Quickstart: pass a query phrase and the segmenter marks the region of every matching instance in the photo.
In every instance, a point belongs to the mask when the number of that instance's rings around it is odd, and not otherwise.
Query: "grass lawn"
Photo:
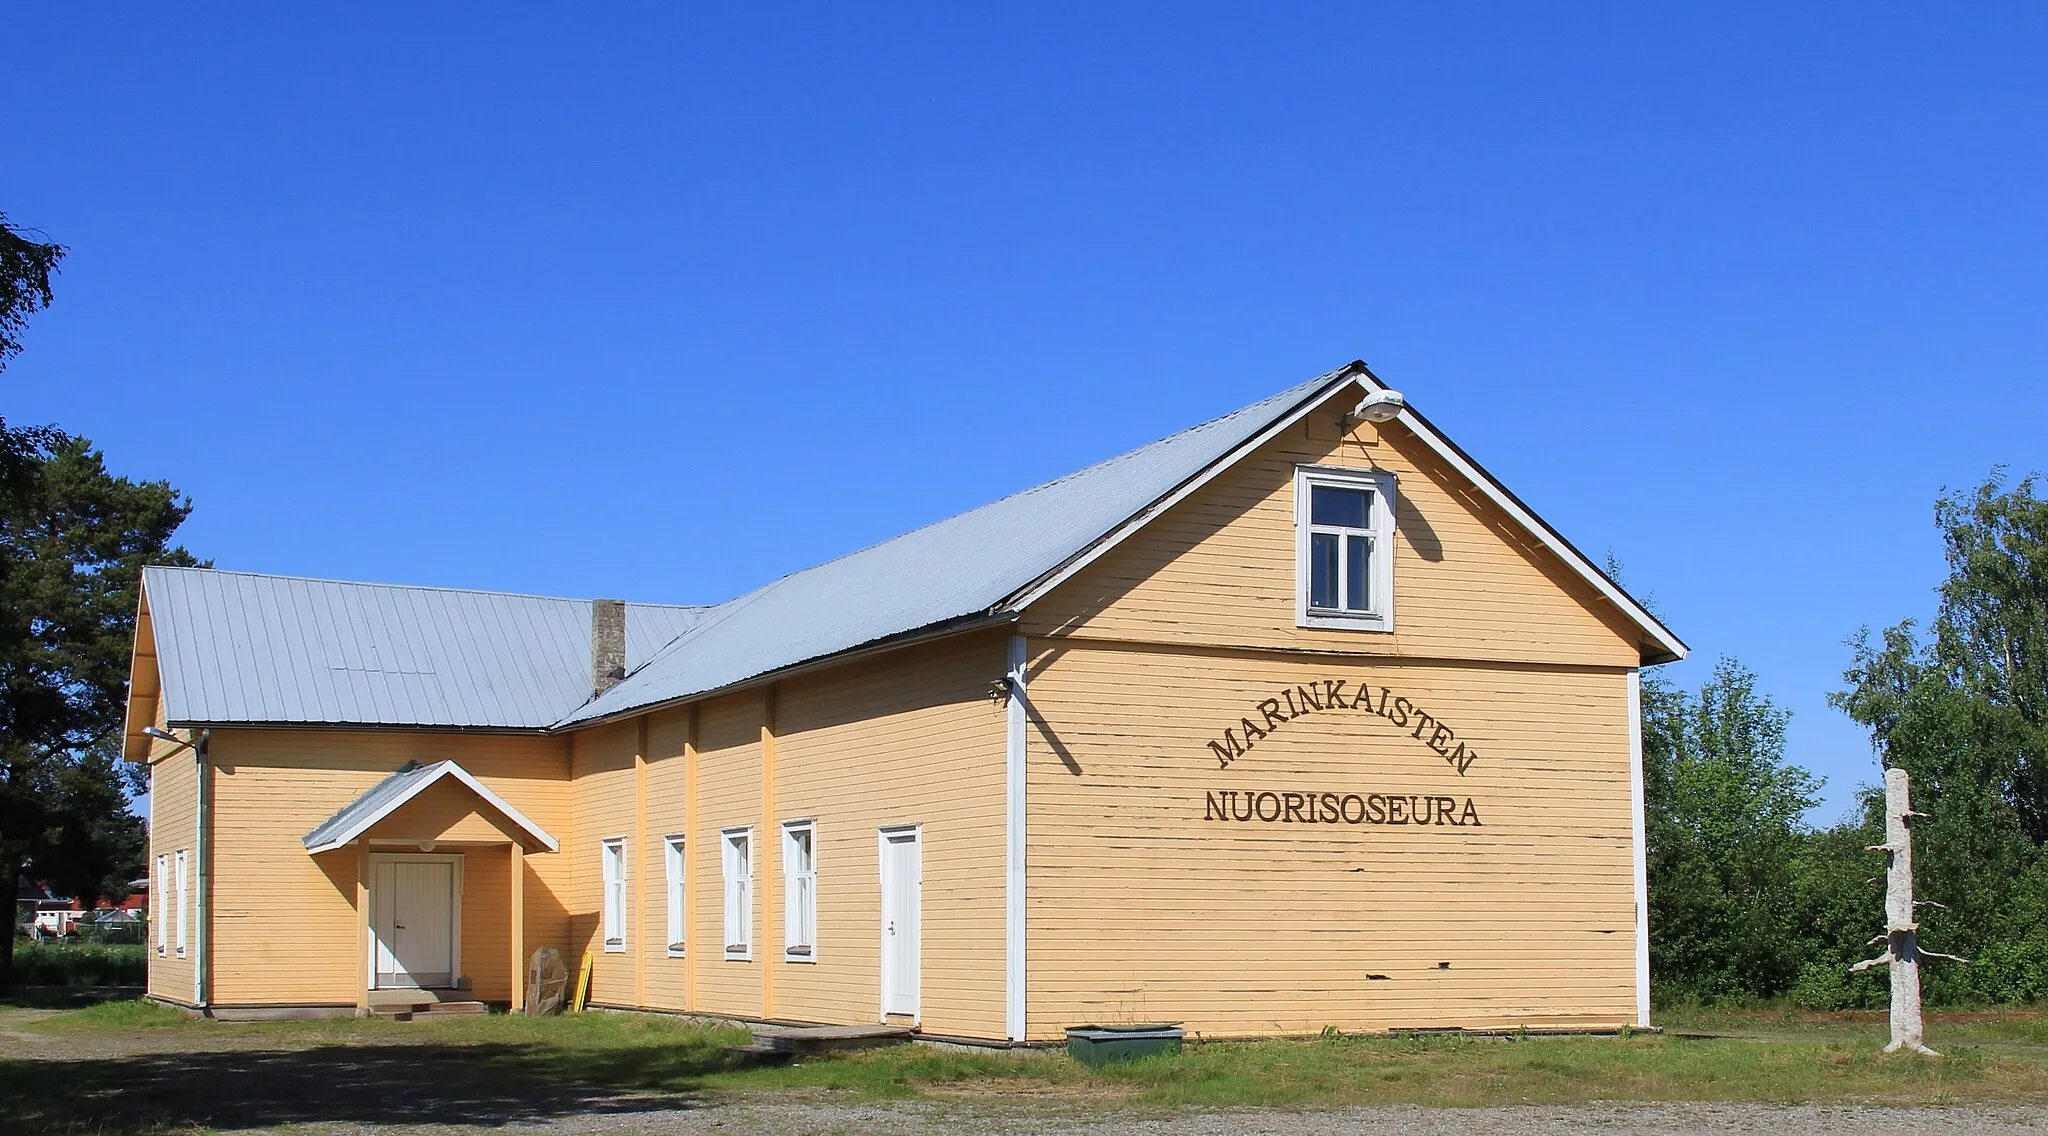
[[[961,1101],[1167,1108],[1186,1106],[1322,1107],[1382,1103],[1454,1106],[1601,1101],[1853,1101],[1887,1103],[2048,1102],[2048,1013],[1935,1015],[1928,1035],[1947,1057],[1881,1056],[1883,1016],[1734,1013],[1672,1015],[1669,1033],[1613,1037],[1338,1037],[1293,1041],[1190,1043],[1184,1053],[1089,1071],[1058,1053],[985,1052],[906,1046],[776,1067],[734,1067],[724,1051],[747,1035],[652,1015],[594,1014],[547,1019],[495,1016],[408,1023],[352,1020],[242,1024],[191,1021],[152,1004],[124,1000],[69,1010],[0,1013],[0,1131],[78,1128],[115,1132],[184,1124],[281,1124],[316,1119],[433,1122],[437,1116],[503,1124],[577,1112],[675,1107],[750,1094],[825,1094],[855,1099],[922,1097]],[[1741,1038],[1680,1036],[1706,1032],[1742,1034]]]

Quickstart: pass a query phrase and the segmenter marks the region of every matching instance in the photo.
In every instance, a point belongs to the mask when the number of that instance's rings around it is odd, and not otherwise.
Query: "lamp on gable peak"
[[[1390,389],[1373,392],[1365,396],[1351,412],[1352,416],[1363,421],[1378,424],[1396,419],[1406,407],[1405,399],[1400,392]]]
[[[1397,390],[1383,389],[1367,393],[1356,406],[1341,415],[1338,421],[1339,434],[1348,435],[1356,424],[1363,422],[1381,425],[1397,418],[1406,407],[1405,398]]]

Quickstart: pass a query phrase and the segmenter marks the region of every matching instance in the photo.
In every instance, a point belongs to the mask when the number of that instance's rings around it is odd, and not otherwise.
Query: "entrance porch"
[[[309,855],[354,857],[355,911],[359,924],[357,960],[357,1014],[411,1015],[426,1012],[477,1012],[502,989],[512,1010],[522,1009],[525,989],[527,854],[559,851],[558,842],[451,760],[427,765],[409,762],[347,805],[303,838]],[[492,975],[489,990],[479,990],[469,976],[472,969]]]

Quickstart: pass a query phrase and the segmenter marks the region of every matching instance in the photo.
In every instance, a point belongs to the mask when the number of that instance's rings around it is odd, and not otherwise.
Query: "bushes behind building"
[[[28,986],[139,986],[145,983],[147,966],[145,948],[139,944],[31,942],[23,941],[15,944],[14,973],[17,984]]]

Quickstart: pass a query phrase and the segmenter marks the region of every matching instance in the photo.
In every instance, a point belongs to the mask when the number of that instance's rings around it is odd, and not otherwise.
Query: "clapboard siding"
[[[638,853],[635,840],[634,757],[637,739],[635,724],[626,721],[572,734],[574,839],[563,850],[574,879],[570,889],[571,934],[577,947],[569,961],[573,976],[585,952],[592,956],[591,999],[607,1003],[631,1004],[635,996],[631,905],[634,897],[630,870]],[[601,949],[602,893],[601,841],[615,837],[628,838],[628,873],[627,952],[607,953]]]
[[[1330,403],[1221,474],[1041,599],[1026,614],[1023,629],[1033,636],[1079,636],[1165,643],[1298,649],[1422,658],[1634,666],[1639,658],[1636,635],[1615,609],[1399,425],[1360,426],[1352,437],[1339,441],[1333,423],[1350,396]],[[1293,474],[1301,464],[1380,468],[1395,473],[1398,487],[1394,578],[1395,630],[1389,634],[1295,626],[1296,555]]]
[[[762,804],[761,728],[766,713],[765,692],[752,692],[704,702],[697,710],[697,739],[699,774],[698,822],[700,835],[690,859],[699,882],[690,938],[699,950],[695,968],[699,1011],[741,1017],[759,1017],[763,1012],[762,968],[771,959],[763,940],[765,876],[774,863],[767,833],[761,832]],[[752,913],[752,960],[729,960],[724,956],[723,881],[720,839],[721,829],[749,826],[754,830],[752,856],[755,900]]]
[[[175,852],[186,851],[192,887],[188,907],[197,905],[197,779],[194,754],[189,748],[164,757],[156,756],[172,749],[172,743],[148,738],[149,770],[149,844],[152,897],[150,919],[163,921],[166,948],[162,954],[156,953],[157,928],[152,924],[145,948],[148,957],[147,990],[152,996],[189,1004],[194,998],[194,958],[190,946],[182,959],[176,952],[177,889]],[[159,728],[164,726],[160,698],[152,708]],[[155,856],[166,853],[165,870],[159,879]],[[188,937],[197,931],[188,914]]]
[[[681,1011],[691,1009],[690,968],[698,964],[709,941],[700,939],[686,922],[686,941],[690,944],[683,958],[669,957],[667,939],[667,884],[663,842],[668,835],[687,836],[685,865],[694,863],[698,837],[690,831],[686,755],[692,711],[686,708],[648,715],[647,822],[641,844],[644,850],[637,858],[642,900],[638,924],[646,978],[642,1004],[650,1008]],[[700,906],[707,886],[715,887],[717,882],[699,879],[693,890]]]
[[[302,836],[405,761],[453,759],[558,840],[570,829],[567,744],[563,740],[508,736],[339,731],[218,729],[213,732],[215,861],[213,1002],[220,1005],[355,1004],[359,994],[358,937],[365,926],[355,907],[357,859],[352,847],[311,857],[302,845]],[[508,884],[503,847],[436,849],[464,853],[463,963],[479,999],[509,998],[509,959],[504,948]],[[563,894],[571,879],[562,855],[528,856],[527,947],[570,945]],[[395,814],[371,833],[376,839],[426,839],[434,824],[447,824],[438,795],[429,795],[416,817],[427,830],[413,830],[414,815]],[[464,835],[486,835],[464,826]]]
[[[991,682],[1003,674],[1007,636],[983,634],[902,651],[868,662],[782,683],[777,693],[777,822],[815,818],[818,893],[816,962],[776,962],[776,1010],[780,1017],[824,1022],[867,1023],[880,1017],[880,899],[878,833],[883,826],[921,825],[923,873],[921,1026],[934,1034],[993,1038],[1003,1036],[1004,786],[1004,710],[988,696]],[[762,865],[783,872],[779,830],[772,859]],[[783,945],[778,935],[771,954],[779,961]]]
[[[879,659],[787,681],[772,688],[644,716],[646,818],[635,824],[632,754],[643,722],[635,719],[575,735],[578,825],[578,902],[598,911],[601,871],[595,852],[603,837],[626,835],[634,852],[628,951],[597,955],[592,998],[608,1005],[835,1023],[869,1022],[879,1018],[880,910],[878,832],[889,825],[921,824],[924,856],[923,1023],[932,1032],[994,1038],[1002,1034],[1004,754],[1003,711],[989,696],[990,683],[1002,673],[1007,635],[995,632],[906,649]],[[819,900],[815,962],[783,958],[781,825],[799,819],[815,819]],[[754,832],[753,958],[744,962],[724,958],[722,829],[749,826]],[[684,834],[689,868],[688,948],[681,959],[668,955],[664,837]],[[763,724],[771,729],[776,751],[773,816],[763,814]],[[688,750],[697,753],[697,796],[691,807]]]
[[[1260,652],[1180,651],[1034,640],[1031,700],[1043,724],[1029,733],[1029,1018],[1034,1038],[1083,1021],[1169,1019],[1214,1036],[1416,1026],[1619,1025],[1633,1019],[1635,953],[1626,670],[1428,663]],[[1281,821],[1206,820],[1209,792],[1439,796],[1472,801],[1479,824],[1414,826]],[[1363,686],[1390,690],[1445,722],[1475,755],[1462,775],[1412,730],[1366,709],[1316,709],[1284,721],[1225,768],[1207,745],[1269,698],[1336,681],[1346,702]]]

